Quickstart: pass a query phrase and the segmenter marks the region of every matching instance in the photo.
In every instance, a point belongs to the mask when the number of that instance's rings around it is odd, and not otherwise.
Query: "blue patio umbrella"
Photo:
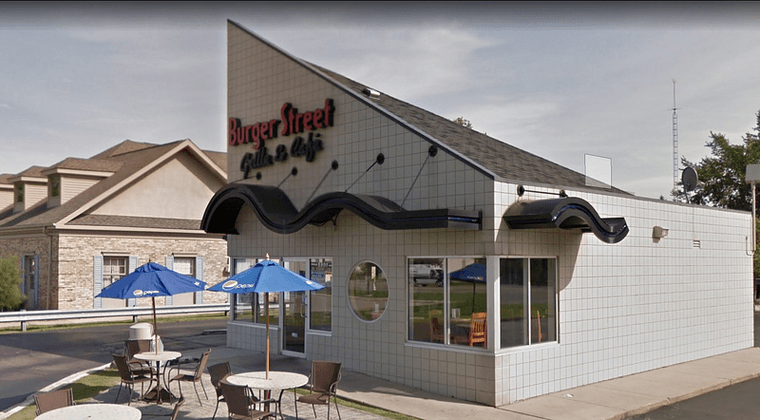
[[[268,255],[266,260],[256,263],[253,267],[234,275],[226,280],[211,287],[207,290],[234,294],[243,293],[264,293],[266,325],[266,377],[268,380],[270,355],[268,293],[307,291],[319,290],[325,287],[307,278],[280,266],[277,262],[269,260]]]
[[[473,283],[473,291],[472,308],[474,311],[475,303],[475,288],[477,283],[486,283],[486,269],[485,265],[478,263],[473,263],[450,273],[448,277],[452,280],[455,280]]]
[[[206,283],[197,279],[176,272],[154,262],[150,262],[139,267],[129,274],[103,289],[96,297],[102,297],[124,299],[150,297],[152,301],[153,311],[154,335],[158,337],[155,304],[155,296],[168,296],[205,290]],[[155,343],[156,352],[158,352],[158,343]]]
[[[451,272],[449,276],[450,280],[456,280],[476,283],[479,282],[486,283],[486,267],[482,264],[478,263],[474,263],[458,270]]]

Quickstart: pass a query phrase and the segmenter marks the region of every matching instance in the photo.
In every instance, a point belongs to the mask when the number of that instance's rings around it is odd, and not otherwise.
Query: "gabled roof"
[[[58,227],[69,222],[81,226],[89,220],[96,226],[104,226],[104,223],[123,222],[120,226],[131,227],[174,228],[185,229],[190,226],[194,229],[199,229],[200,219],[187,223],[176,222],[166,223],[166,219],[125,217],[107,217],[90,215],[86,213],[162,163],[167,161],[181,151],[186,150],[222,179],[226,178],[226,160],[224,165],[220,165],[222,153],[203,151],[189,140],[181,140],[161,145],[134,142],[127,140],[88,159],[68,158],[49,168],[39,168],[39,173],[51,171],[53,168],[114,173],[59,206],[47,209],[47,199],[20,213],[14,213],[9,209],[0,214],[0,230],[4,228],[58,225]]]
[[[25,170],[15,175],[10,176],[7,181],[14,182],[24,180],[35,180],[35,181],[46,178],[41,172],[46,168],[39,166],[31,166]]]
[[[615,188],[601,188],[587,185],[585,175],[486,135],[428,111],[383,93],[368,98],[364,90],[371,88],[327,69],[301,61],[306,65],[311,66],[318,71],[359,95],[364,101],[381,108],[421,131],[432,139],[439,141],[447,149],[474,163],[487,172],[506,181],[550,186],[558,188],[564,188],[602,190],[618,194],[631,195],[625,191]]]
[[[603,188],[587,185],[585,175],[456,123],[433,113],[383,93],[370,99],[364,90],[372,88],[327,69],[301,60],[235,22],[227,20],[233,25],[307,68],[330,83],[340,88],[366,104],[448,151],[490,177],[516,183],[524,183],[552,187],[562,189],[566,188],[601,191],[629,196],[632,194],[616,188]]]
[[[104,159],[92,158],[88,159],[74,158],[68,158],[51,166],[43,171],[45,173],[68,170],[73,171],[111,172],[117,171],[121,166],[121,162],[113,159]]]

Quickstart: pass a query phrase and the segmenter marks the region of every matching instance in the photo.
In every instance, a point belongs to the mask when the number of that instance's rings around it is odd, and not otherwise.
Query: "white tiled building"
[[[209,203],[202,225],[207,232],[226,234],[234,271],[240,272],[268,254],[287,267],[326,284],[326,289],[304,296],[294,293],[271,297],[273,351],[306,357],[342,361],[344,367],[432,392],[491,405],[502,405],[526,398],[753,346],[752,263],[750,246],[751,214],[640,198],[613,187],[588,186],[585,176],[452,122],[292,56],[231,21],[228,25],[228,183]],[[263,301],[240,296],[227,329],[229,346],[264,350]],[[485,313],[485,334],[478,334],[477,314]],[[667,229],[667,235],[655,234],[657,227]]]

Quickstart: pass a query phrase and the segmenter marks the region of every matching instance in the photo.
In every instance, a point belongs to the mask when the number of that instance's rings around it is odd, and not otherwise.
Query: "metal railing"
[[[0,324],[9,323],[21,323],[21,331],[26,331],[28,322],[35,321],[52,321],[73,319],[127,317],[132,316],[133,322],[137,322],[139,316],[153,315],[153,307],[128,307],[123,308],[84,309],[78,310],[40,310],[30,311],[0,312]],[[219,304],[199,304],[183,306],[161,306],[155,308],[157,315],[178,314],[190,314],[224,312],[226,316],[231,308],[228,302]]]

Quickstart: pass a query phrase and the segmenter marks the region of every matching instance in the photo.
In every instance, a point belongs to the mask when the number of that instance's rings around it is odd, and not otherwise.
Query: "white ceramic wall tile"
[[[410,210],[447,207],[483,210],[484,230],[381,231],[347,210],[338,215],[336,226],[308,226],[295,234],[281,235],[264,229],[251,210],[245,207],[236,220],[240,235],[228,236],[230,255],[252,257],[299,257],[322,256],[334,258],[333,325],[331,334],[309,336],[308,358],[340,359],[347,368],[436,393],[496,405],[752,346],[752,264],[744,246],[751,222],[749,214],[629,197],[620,197],[586,191],[567,191],[569,195],[589,201],[603,217],[625,217],[631,233],[619,244],[605,244],[592,235],[556,230],[508,230],[501,216],[518,199],[515,184],[492,180],[443,150],[425,163],[429,142],[237,28],[229,30],[228,109],[230,117],[240,118],[244,125],[279,118],[280,107],[287,101],[302,111],[323,107],[325,98],[334,99],[335,126],[321,131],[324,147],[311,164],[296,158],[261,169],[262,180],[249,179],[245,182],[279,185],[300,209],[313,194],[346,190],[353,182],[350,193],[383,195]],[[500,350],[495,353],[452,347],[423,346],[406,342],[406,259],[410,256],[557,256],[559,271],[559,343]],[[347,277],[355,264],[369,259],[382,267],[390,283],[391,302],[382,317],[373,323],[359,321],[347,305]],[[243,322],[229,324],[228,341],[234,347],[263,351],[263,329]],[[228,147],[228,172],[233,182],[241,158],[251,147]],[[654,225],[669,228],[668,236],[656,242],[651,236]],[[386,162],[363,175],[379,152],[385,154]],[[266,143],[269,149],[293,141],[282,137]],[[534,185],[533,190],[555,193],[560,189]],[[544,194],[528,193],[523,199],[546,199]],[[334,159],[340,164],[338,171],[328,169]],[[295,165],[299,175],[286,178]],[[419,172],[421,177],[409,188]]]

